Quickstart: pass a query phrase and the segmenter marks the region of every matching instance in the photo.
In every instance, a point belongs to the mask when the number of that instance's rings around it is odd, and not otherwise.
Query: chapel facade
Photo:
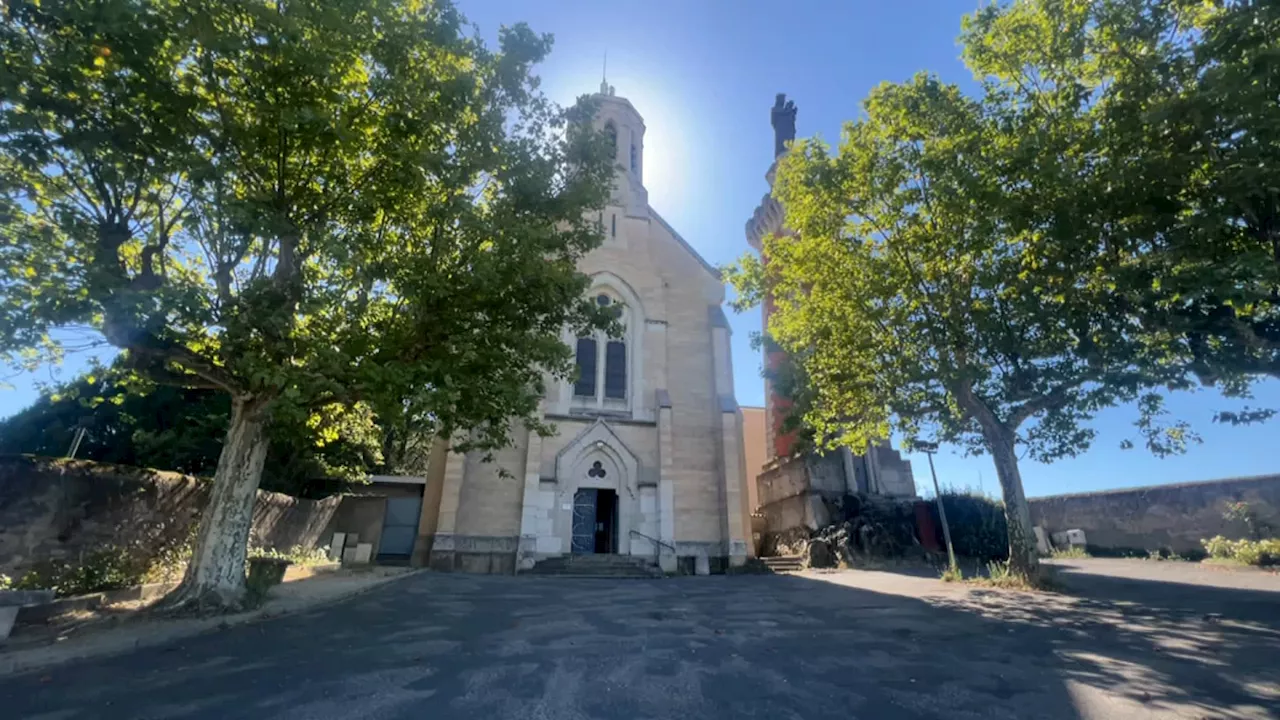
[[[644,180],[644,119],[631,103],[602,82],[595,123],[613,142],[617,170],[611,199],[599,219],[605,236],[602,245],[583,258],[579,268],[591,278],[589,298],[616,310],[624,330],[621,337],[564,335],[564,342],[574,350],[579,373],[575,382],[551,382],[541,410],[559,433],[545,438],[518,428],[513,443],[487,464],[476,454],[452,453],[442,446],[426,480],[413,562],[442,570],[508,573],[532,568],[538,561],[570,555],[611,554],[649,558],[665,571],[707,572],[742,564],[750,553],[750,516],[741,411],[735,398],[724,287],[718,273],[649,205]]]

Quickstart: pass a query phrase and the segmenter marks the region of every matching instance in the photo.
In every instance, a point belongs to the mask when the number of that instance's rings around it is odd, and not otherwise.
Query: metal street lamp
[[[942,500],[933,460],[933,455],[938,449],[937,443],[917,441],[913,443],[913,450],[925,453],[928,458],[932,479],[935,490],[935,499],[938,509],[951,569],[954,570],[958,567],[953,547],[947,518]]]

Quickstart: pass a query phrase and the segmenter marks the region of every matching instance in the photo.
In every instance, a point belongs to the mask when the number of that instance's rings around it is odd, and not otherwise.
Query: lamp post
[[[935,499],[938,509],[951,569],[957,569],[957,564],[947,518],[942,500],[933,460],[933,455],[938,449],[937,443],[917,441],[912,445],[915,450],[926,454],[928,458],[932,479],[935,491]]]

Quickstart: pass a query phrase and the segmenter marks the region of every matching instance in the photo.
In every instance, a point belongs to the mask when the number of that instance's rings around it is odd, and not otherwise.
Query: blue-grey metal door
[[[572,524],[572,531],[571,552],[577,554],[589,554],[595,552],[596,515],[597,493],[596,489],[587,488],[577,490],[574,497]]]
[[[417,497],[387,499],[384,523],[378,550],[378,555],[411,555],[416,537],[421,511],[422,498]]]

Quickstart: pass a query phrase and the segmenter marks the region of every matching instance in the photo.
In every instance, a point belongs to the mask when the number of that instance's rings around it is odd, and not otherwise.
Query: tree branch
[[[1008,425],[1011,429],[1016,429],[1027,419],[1039,412],[1053,408],[1061,405],[1069,399],[1069,395],[1091,379],[1089,378],[1082,378],[1057,386],[1052,390],[1019,406],[1011,413]]]

